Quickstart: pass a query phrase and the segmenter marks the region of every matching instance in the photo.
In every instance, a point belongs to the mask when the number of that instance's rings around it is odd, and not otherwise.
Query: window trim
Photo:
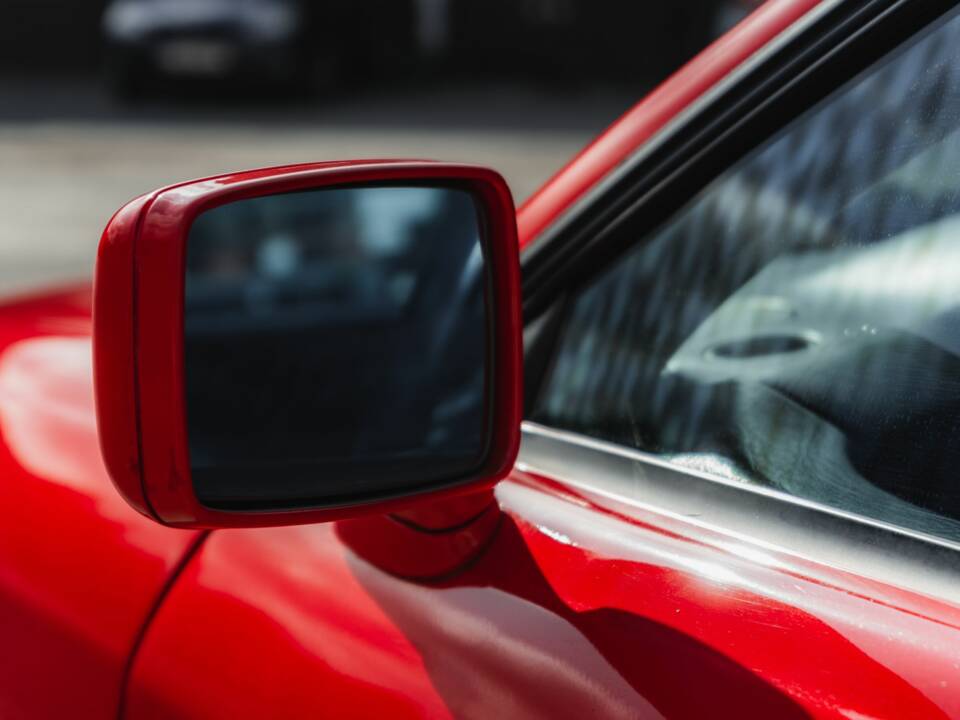
[[[648,453],[527,421],[522,424],[521,447],[516,470],[556,481],[595,505],[628,514],[639,509],[791,555],[900,588],[907,589],[960,606],[960,543],[910,530],[797,497],[769,488],[747,484],[678,466]]]

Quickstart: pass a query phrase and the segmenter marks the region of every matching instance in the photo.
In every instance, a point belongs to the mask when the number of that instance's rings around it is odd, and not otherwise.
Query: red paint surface
[[[195,533],[164,528],[139,515],[124,502],[108,479],[98,448],[91,377],[90,288],[83,287],[0,306],[0,505],[3,509],[0,539],[0,718],[111,718],[117,711],[123,669],[135,638],[153,602]]]
[[[136,386],[134,343],[130,339],[134,331],[134,306],[132,300],[134,292],[134,242],[142,211],[149,201],[149,196],[142,196],[131,201],[118,211],[105,228],[98,250],[97,265],[98,271],[94,285],[94,306],[99,308],[99,319],[93,340],[94,393],[96,402],[98,439],[105,465],[118,490],[137,511],[152,518],[140,481],[141,461],[137,432],[137,412],[135,394],[125,390]]]
[[[620,718],[634,717],[883,718],[960,717],[960,612],[955,608],[823,567],[674,521],[670,533],[658,528],[667,520],[649,512],[632,521],[560,496],[537,479],[517,475],[497,490],[506,513],[491,545],[468,570],[444,582],[420,584],[397,578],[360,559],[331,525],[213,533],[169,597],[147,637],[135,668],[129,711],[137,718],[449,717]],[[886,591],[896,601],[879,604]]]

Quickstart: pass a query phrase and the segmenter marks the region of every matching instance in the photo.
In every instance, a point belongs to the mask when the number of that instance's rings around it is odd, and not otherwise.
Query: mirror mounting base
[[[378,568],[396,576],[421,582],[435,582],[445,580],[470,566],[489,546],[499,526],[502,512],[491,489],[431,503],[407,512],[388,515],[373,515],[338,521],[335,528],[342,541],[360,557]]]

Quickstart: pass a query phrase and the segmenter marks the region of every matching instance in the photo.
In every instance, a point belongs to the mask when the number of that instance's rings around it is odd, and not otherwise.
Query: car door
[[[155,617],[133,666],[126,710],[130,717],[728,717],[921,718],[960,717],[960,516],[953,456],[957,396],[956,329],[960,141],[960,16],[943,3],[846,2],[815,16],[663,132],[554,223],[526,255],[528,412],[520,458],[510,478],[460,524],[439,529],[408,518],[373,518],[353,524],[213,532],[191,560]]]
[[[13,719],[98,718],[115,717],[129,660],[150,613],[170,579],[203,534],[157,526],[130,508],[118,495],[100,459],[91,380],[90,289],[82,286],[5,302],[0,308],[0,502],[5,511],[0,533],[0,716]]]

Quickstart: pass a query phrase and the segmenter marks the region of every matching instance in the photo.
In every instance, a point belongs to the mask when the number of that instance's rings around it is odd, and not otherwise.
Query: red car
[[[960,124],[960,10],[941,0],[776,0],[765,5],[636,106],[514,214],[504,182],[487,169],[418,162],[326,163],[242,173],[173,186],[134,201],[114,216],[101,242],[93,302],[88,285],[4,305],[0,325],[0,487],[5,515],[0,528],[0,714],[9,718],[601,717],[960,718]]]

